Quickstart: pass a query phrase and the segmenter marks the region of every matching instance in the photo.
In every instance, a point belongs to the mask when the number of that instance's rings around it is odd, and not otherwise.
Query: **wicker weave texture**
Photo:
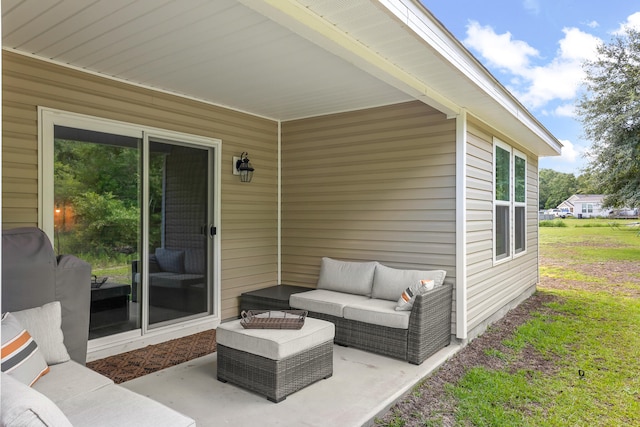
[[[277,403],[285,399],[288,395],[305,387],[321,379],[328,378],[333,375],[333,341],[329,341],[281,360],[273,360],[218,344],[217,349],[217,377],[219,381],[229,382],[265,396],[270,400]]]
[[[336,326],[335,343],[341,345],[352,347],[391,357],[409,361],[414,364],[420,364],[430,356],[450,343],[451,337],[452,285],[446,284],[417,297],[410,315],[409,330],[376,325],[315,312],[309,312],[308,316],[332,322]]]
[[[418,365],[436,352],[450,343],[451,337],[452,298],[453,286],[449,284],[434,289],[426,294],[417,296],[410,316],[407,353],[407,361]]]

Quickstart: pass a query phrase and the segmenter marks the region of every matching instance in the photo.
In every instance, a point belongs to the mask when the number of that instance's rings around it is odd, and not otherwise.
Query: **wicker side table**
[[[240,299],[240,312],[250,310],[287,310],[291,309],[289,302],[289,297],[293,294],[312,290],[312,288],[283,284],[248,292],[242,293]]]
[[[288,395],[322,379],[330,378],[333,373],[333,340],[335,331],[334,324],[317,319],[307,318],[303,327],[299,330],[273,329],[244,329],[238,320],[221,324],[216,331],[217,349],[217,377],[219,381],[232,383],[259,394],[266,395],[267,399],[277,403],[285,399]]]

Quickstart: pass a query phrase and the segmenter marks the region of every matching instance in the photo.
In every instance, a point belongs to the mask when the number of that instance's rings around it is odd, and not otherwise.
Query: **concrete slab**
[[[317,382],[289,396],[280,403],[272,403],[264,397],[230,384],[216,381],[216,353],[121,384],[126,388],[149,397],[193,418],[199,427],[218,426],[281,426],[354,427],[371,425],[376,417],[383,413],[423,378],[460,350],[460,345],[451,344],[418,366],[401,361],[350,348],[334,346],[334,373],[331,378]]]

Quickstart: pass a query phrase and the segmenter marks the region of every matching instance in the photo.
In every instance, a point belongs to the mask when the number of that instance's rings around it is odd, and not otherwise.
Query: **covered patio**
[[[560,154],[561,143],[417,0],[170,0],[74,1],[7,0],[2,2],[3,186],[3,228],[40,227],[54,242],[53,163],[54,128],[60,125],[133,136],[142,158],[153,143],[206,149],[207,221],[189,230],[207,240],[204,310],[169,324],[153,325],[149,318],[149,278],[143,275],[140,285],[140,322],[130,331],[88,341],[88,361],[211,329],[239,316],[241,294],[281,284],[316,287],[321,257],[353,261],[374,261],[400,270],[446,270],[445,284],[453,286],[450,345],[418,366],[349,348],[335,347],[333,376],[307,387],[277,404],[215,379],[216,354],[125,383],[124,387],[148,396],[197,420],[197,425],[263,425],[355,426],[369,423],[422,378],[534,291],[538,280],[538,158]],[[248,152],[255,169],[252,182],[241,182],[233,170],[237,156]],[[148,230],[141,219],[140,259],[148,263]],[[141,190],[140,206],[149,206],[149,191]]]
[[[334,346],[334,372],[332,377],[315,383],[289,396],[275,405],[264,397],[227,383],[216,381],[216,353],[209,355],[120,384],[125,388],[152,398],[194,419],[197,426],[264,426],[355,427],[371,425],[376,417],[384,413],[399,399],[409,392],[423,378],[436,369],[459,350],[460,344],[452,344],[438,352],[420,365],[415,365],[402,361],[351,348]]]

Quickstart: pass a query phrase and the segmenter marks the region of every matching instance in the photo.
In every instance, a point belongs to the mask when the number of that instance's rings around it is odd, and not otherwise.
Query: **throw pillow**
[[[371,297],[374,298],[392,301],[397,301],[398,297],[410,283],[417,283],[421,280],[433,280],[435,287],[441,286],[445,278],[446,274],[446,270],[407,270],[388,267],[379,263],[376,268],[374,277]]]
[[[68,419],[56,405],[49,399],[38,391],[23,384],[8,375],[3,373],[1,376],[2,384],[2,393],[0,417],[0,425],[9,427],[42,426],[71,427],[71,424]]]
[[[62,322],[61,311],[61,305],[59,301],[55,301],[39,307],[15,312],[11,313],[31,335],[38,344],[48,365],[66,362],[71,359],[64,344],[64,336],[61,327]]]
[[[163,248],[156,248],[155,253],[156,258],[159,266],[162,271],[175,273],[179,274],[183,274],[185,272],[184,267],[184,259],[185,255],[184,251],[180,250],[176,250]]]
[[[395,309],[398,311],[410,311],[412,308],[417,294],[423,295],[428,291],[434,288],[435,283],[434,280],[421,280],[417,283],[413,283],[403,292],[398,300],[397,305]]]
[[[374,261],[370,262],[350,262],[337,260],[326,257],[322,257],[320,273],[317,285],[317,289],[322,289],[359,295],[370,296],[375,268],[378,263]]]
[[[1,321],[1,371],[14,378],[24,384],[31,386],[42,376],[49,372],[49,368],[39,349],[37,344],[29,333],[11,313],[5,313]]]

